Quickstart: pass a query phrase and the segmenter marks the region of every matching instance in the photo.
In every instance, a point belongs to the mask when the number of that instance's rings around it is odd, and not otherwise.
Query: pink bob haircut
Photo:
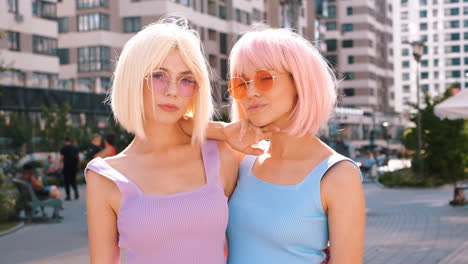
[[[248,32],[241,37],[232,49],[230,56],[230,77],[247,75],[261,69],[273,70],[279,73],[287,72],[292,75],[298,96],[296,105],[292,113],[290,127],[286,130],[290,135],[303,136],[307,133],[317,134],[319,130],[329,119],[336,103],[337,94],[336,90],[337,84],[335,75],[323,57],[309,41],[297,34],[287,29],[262,29]],[[231,114],[233,121],[247,118],[238,101],[233,99]],[[282,87],[274,87],[275,90]]]

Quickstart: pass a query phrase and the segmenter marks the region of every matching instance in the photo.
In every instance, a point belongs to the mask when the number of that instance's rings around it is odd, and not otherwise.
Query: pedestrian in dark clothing
[[[76,175],[80,164],[79,151],[77,147],[72,145],[70,137],[65,137],[64,142],[64,147],[60,151],[61,156],[60,159],[60,166],[62,169],[62,173],[64,177],[66,196],[65,200],[70,201],[70,184],[74,190],[75,194],[75,199],[79,199],[79,194],[78,189],[76,183]]]
[[[88,162],[95,158],[98,153],[102,151],[101,142],[102,138],[101,137],[99,134],[93,134],[91,144],[92,145],[88,148],[86,157]]]

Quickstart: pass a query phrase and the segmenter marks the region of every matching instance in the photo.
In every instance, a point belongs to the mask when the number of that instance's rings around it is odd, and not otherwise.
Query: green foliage
[[[444,179],[442,179],[436,175],[431,175],[423,179],[418,177],[413,170],[409,168],[399,170],[392,172],[387,172],[383,174],[383,175],[379,177],[379,182],[387,187],[436,187],[440,186],[444,184]]]
[[[421,110],[422,139],[423,143],[422,150],[422,157],[424,164],[425,176],[429,173],[436,175],[445,182],[455,181],[468,178],[468,123],[466,119],[450,120],[445,119],[441,121],[434,113],[434,107],[441,102],[450,97],[454,86],[452,86],[441,96],[435,97],[431,97],[426,93],[424,93],[424,102],[426,107]],[[404,143],[407,149],[415,150],[417,146],[417,128],[407,129],[404,133]],[[419,165],[414,156],[412,168],[417,171]],[[416,124],[417,115],[415,114],[409,119]],[[415,105],[410,105],[415,109],[417,109]]]
[[[19,150],[27,144],[31,142],[32,135],[32,131],[29,127],[30,121],[27,115],[20,116],[16,113],[11,113],[9,116],[9,122],[8,127],[5,123],[0,126],[3,126],[4,132],[4,137],[10,138],[12,147],[15,149],[15,152],[19,152]],[[3,120],[2,122],[4,122],[4,118]]]
[[[58,151],[62,145],[63,140],[65,136],[72,136],[72,129],[68,122],[68,117],[70,110],[70,106],[67,104],[63,104],[61,105],[54,105],[49,108],[45,106],[41,106],[41,116],[45,123],[44,129],[41,133],[41,136],[45,145],[48,151]]]
[[[3,222],[15,219],[18,215],[18,205],[19,201],[17,193],[11,191],[15,187],[9,182],[9,178],[11,178],[11,175],[7,175],[3,170],[6,166],[5,160],[0,160],[0,222]]]

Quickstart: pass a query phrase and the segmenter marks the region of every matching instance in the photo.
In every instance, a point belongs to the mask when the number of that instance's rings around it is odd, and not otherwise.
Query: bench
[[[450,201],[450,204],[453,205],[464,205],[466,202],[464,191],[468,189],[468,185],[456,185],[454,189],[454,200]]]
[[[53,211],[51,219],[57,221],[63,218],[59,215],[59,211],[62,207],[62,202],[60,199],[50,198],[41,199],[37,196],[32,187],[30,183],[19,179],[12,179],[12,183],[13,182],[17,188],[20,195],[24,198],[26,203],[23,209],[25,212],[28,222],[31,222],[33,217],[39,210],[42,212],[42,215],[45,219],[47,216],[44,209],[46,207],[52,207]]]

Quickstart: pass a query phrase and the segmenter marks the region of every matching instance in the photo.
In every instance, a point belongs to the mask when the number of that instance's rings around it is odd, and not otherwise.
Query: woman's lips
[[[249,106],[247,110],[252,112],[257,111],[261,109],[266,105],[264,104],[253,104]]]
[[[179,110],[179,107],[175,106],[177,105],[171,104],[158,104],[158,107],[164,111],[169,112],[174,112]]]

